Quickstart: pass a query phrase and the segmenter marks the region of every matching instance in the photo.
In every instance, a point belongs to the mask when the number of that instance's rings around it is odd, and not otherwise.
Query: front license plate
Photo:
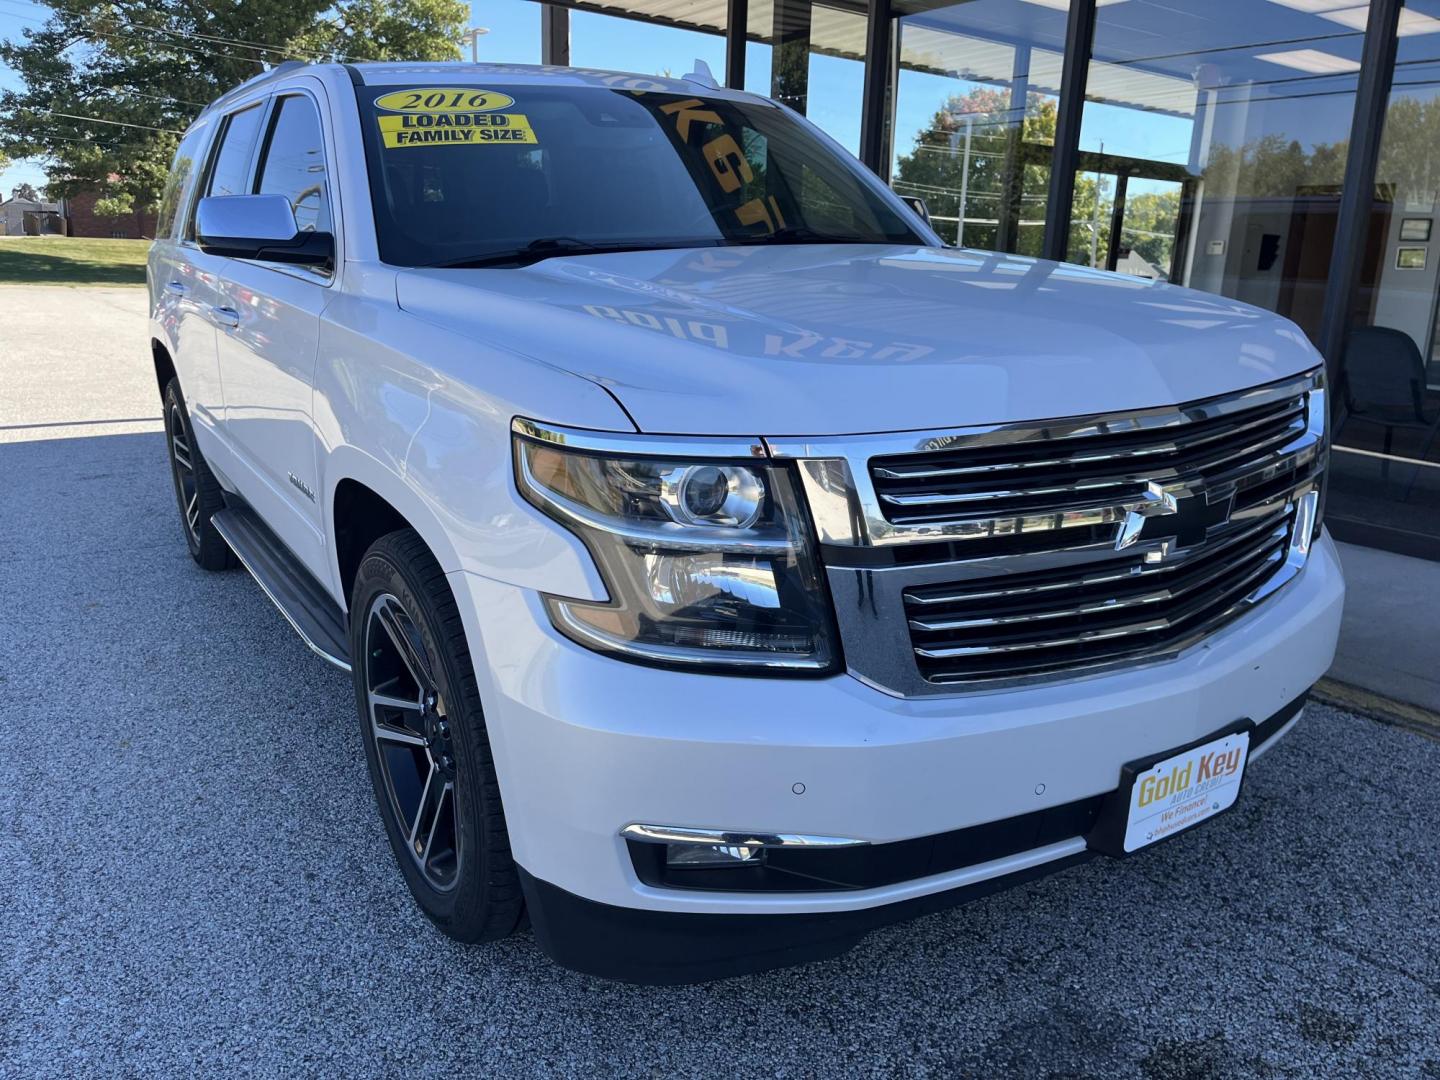
[[[1248,731],[1234,732],[1165,759],[1136,776],[1130,795],[1130,802],[1123,847],[1128,853],[1190,828],[1229,808],[1238,797],[1246,764],[1250,737]]]
[[[1122,769],[1120,786],[1106,800],[1088,842],[1092,849],[1116,856],[1123,856],[1193,827],[1231,808],[1240,793],[1247,761],[1252,722],[1241,720],[1202,742],[1166,754],[1129,763]]]

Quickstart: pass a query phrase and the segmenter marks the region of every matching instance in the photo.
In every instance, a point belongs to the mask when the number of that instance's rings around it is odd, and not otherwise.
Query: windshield
[[[480,87],[359,87],[381,259],[394,265],[502,264],[573,251],[753,243],[925,243],[895,208],[863,178],[859,167],[773,104],[594,87],[491,85]]]

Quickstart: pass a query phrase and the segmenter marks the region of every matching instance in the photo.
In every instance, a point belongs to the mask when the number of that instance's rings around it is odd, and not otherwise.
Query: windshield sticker
[[[501,93],[482,89],[449,87],[451,88],[425,88],[392,92],[376,98],[374,103],[377,108],[389,112],[416,113],[488,112],[506,109],[514,105],[514,98]]]
[[[711,178],[718,187],[721,202],[731,204],[728,208],[742,227],[758,229],[756,235],[772,235],[788,226],[775,195],[755,194],[736,206],[736,200],[746,198],[745,186],[756,181],[756,174],[735,137],[724,130],[726,123],[716,110],[696,97],[659,105],[658,113],[669,120],[676,141],[688,150],[692,148],[692,134],[696,133],[707,140],[699,150]]]
[[[526,115],[513,113],[483,112],[419,112],[377,116],[384,147],[390,149],[418,146],[439,145],[536,144],[538,141]]]

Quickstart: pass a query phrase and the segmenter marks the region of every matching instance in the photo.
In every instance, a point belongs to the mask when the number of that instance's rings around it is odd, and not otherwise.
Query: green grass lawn
[[[145,261],[150,240],[88,239],[61,237],[0,237],[0,285],[143,285],[145,280]]]

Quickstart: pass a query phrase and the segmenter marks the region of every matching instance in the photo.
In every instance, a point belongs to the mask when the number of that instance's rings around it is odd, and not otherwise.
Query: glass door
[[[1180,280],[1186,238],[1183,227],[1191,180],[1179,167],[1161,162],[1115,158],[1100,154],[1082,153],[1076,175],[1067,260],[1075,263],[1144,278],[1172,281]]]
[[[1331,358],[1335,404],[1327,519],[1338,537],[1440,559],[1440,360],[1437,356],[1437,300],[1440,296],[1440,104],[1440,0],[1407,0],[1402,14],[1394,78],[1383,125],[1373,194],[1347,332],[1339,358]]]
[[[1118,230],[1112,228],[1109,269],[1134,276],[1171,281],[1176,280],[1176,255],[1181,242],[1179,232],[1184,185],[1174,180],[1155,180],[1133,177],[1123,187],[1124,196],[1117,214]]]

